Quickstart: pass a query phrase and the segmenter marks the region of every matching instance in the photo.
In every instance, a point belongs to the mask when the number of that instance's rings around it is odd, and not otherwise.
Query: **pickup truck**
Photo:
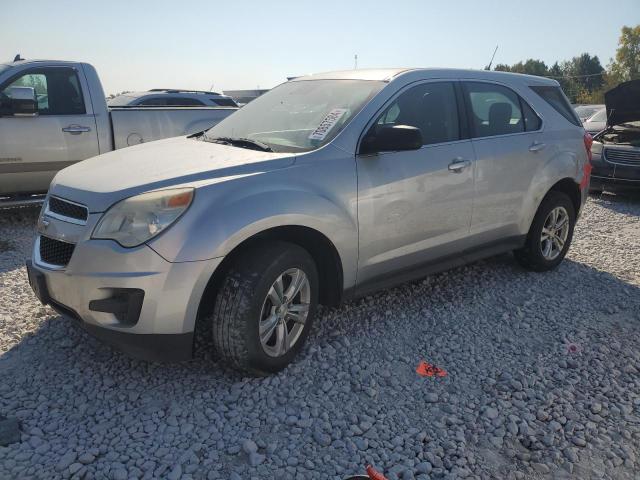
[[[109,108],[106,103],[104,91],[95,68],[89,64],[69,61],[20,60],[0,65],[0,200],[7,202],[25,195],[46,192],[53,177],[60,170],[79,161],[120,148],[170,137],[193,134],[211,127],[238,109],[227,107],[197,107]]]

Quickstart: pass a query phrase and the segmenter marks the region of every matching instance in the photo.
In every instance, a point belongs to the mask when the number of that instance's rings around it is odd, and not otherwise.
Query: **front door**
[[[357,159],[358,188],[359,258],[358,285],[383,282],[385,277],[457,253],[463,249],[468,235],[472,211],[473,191],[474,152],[471,142],[461,131],[461,121],[454,81],[424,82],[405,89],[387,106],[371,127],[368,134],[375,134],[376,129],[391,125],[408,125],[420,128],[424,145],[418,150],[359,155]]]
[[[13,77],[0,86],[0,100],[10,97],[10,87],[15,86],[31,87],[35,89],[38,106],[38,114],[34,116],[16,116],[8,115],[0,116],[0,195],[24,192],[45,192],[57,171],[76,162],[99,154],[98,142],[95,119],[92,113],[90,102],[84,98],[78,72],[73,67],[56,67],[54,68],[30,68]]]

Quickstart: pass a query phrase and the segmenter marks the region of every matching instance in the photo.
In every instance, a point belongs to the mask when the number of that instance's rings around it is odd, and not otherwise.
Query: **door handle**
[[[546,144],[541,142],[535,141],[530,145],[529,150],[531,152],[537,152],[543,150],[546,146]]]
[[[82,133],[91,131],[91,128],[86,126],[77,125],[73,124],[75,125],[71,125],[62,128],[62,131],[73,135],[77,135]]]
[[[458,173],[462,172],[462,170],[469,166],[470,166],[471,162],[467,160],[465,160],[461,158],[455,158],[448,166],[448,170],[453,172]]]

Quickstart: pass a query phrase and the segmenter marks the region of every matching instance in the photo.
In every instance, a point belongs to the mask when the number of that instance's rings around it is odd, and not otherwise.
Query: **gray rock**
[[[425,394],[425,401],[429,403],[437,403],[439,399],[438,395],[437,393],[429,392]]]
[[[533,462],[531,465],[532,467],[537,473],[545,475],[549,473],[550,472],[550,468],[546,464]]]
[[[19,420],[11,418],[7,418],[0,416],[0,447],[5,447],[9,445],[20,441],[20,433]]]
[[[575,436],[571,438],[571,440],[573,444],[579,447],[584,447],[586,446],[586,442],[585,439],[580,437]]]
[[[62,471],[68,469],[70,465],[76,461],[77,457],[77,452],[70,450],[60,457],[56,465],[56,471]]]
[[[499,415],[499,413],[497,409],[492,407],[490,407],[486,409],[484,413],[484,416],[490,419],[496,419]]]
[[[328,435],[316,430],[313,434],[313,439],[314,437],[315,442],[322,446],[329,446],[331,443],[331,437]]]
[[[110,471],[110,476],[112,480],[127,480],[128,476],[127,471],[123,468],[116,468],[116,469]],[[175,477],[167,477],[171,480],[175,480]]]
[[[256,452],[257,452],[258,448],[257,444],[252,440],[248,439],[242,443],[242,448],[245,453],[250,454]]]
[[[249,464],[254,467],[259,465],[263,463],[265,461],[266,457],[263,455],[256,452],[253,452],[249,454]]]

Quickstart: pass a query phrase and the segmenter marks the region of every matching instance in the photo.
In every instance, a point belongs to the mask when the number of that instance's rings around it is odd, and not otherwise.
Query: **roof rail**
[[[176,93],[194,93],[210,95],[221,95],[220,93],[208,91],[202,91],[190,89],[176,89],[158,88],[154,88],[147,91],[151,92],[155,92]]]

